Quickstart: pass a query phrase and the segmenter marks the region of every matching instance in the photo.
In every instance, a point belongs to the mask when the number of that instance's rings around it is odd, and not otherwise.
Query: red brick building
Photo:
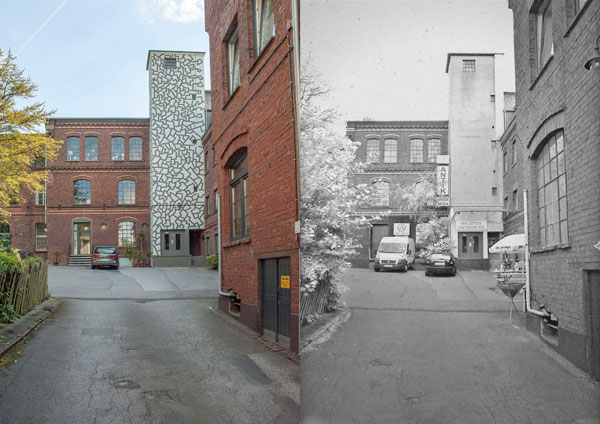
[[[61,263],[76,262],[80,259],[88,259],[94,246],[118,246],[122,256],[125,244],[133,244],[138,249],[149,251],[149,180],[148,119],[96,118],[85,119],[57,118],[49,121],[45,127],[49,136],[64,141],[57,159],[46,163],[50,172],[46,192],[26,195],[26,200],[22,205],[10,207],[11,216],[9,220],[12,245],[25,252],[54,259],[53,252],[62,253]],[[145,235],[142,245],[138,246],[138,233]]]
[[[550,346],[596,378],[600,380],[600,252],[593,247],[600,239],[600,121],[600,69],[588,69],[584,66],[591,58],[599,56],[598,47],[600,32],[600,2],[596,0],[548,1],[509,0],[509,7],[513,10],[516,80],[516,132],[524,150],[519,166],[523,173],[523,185],[528,191],[527,213],[530,256],[531,311],[528,315],[528,328],[539,335]]]
[[[299,330],[299,216],[296,88],[293,5],[291,0],[220,1],[206,0],[206,28],[210,38],[212,109],[212,142],[216,152],[217,184],[221,199],[221,285],[220,308],[266,336],[297,351]]]

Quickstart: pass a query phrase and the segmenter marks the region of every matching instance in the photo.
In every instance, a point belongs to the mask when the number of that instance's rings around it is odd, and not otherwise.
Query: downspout
[[[220,203],[221,197],[218,193],[216,199],[217,212],[218,226],[217,224],[218,230],[218,266],[219,288],[219,295],[230,297],[236,297],[231,288],[230,289],[231,291],[224,292],[220,289],[222,289],[222,264],[221,243],[221,239],[222,235],[221,230],[221,208]]]
[[[531,308],[531,296],[530,273],[530,264],[529,266],[530,258],[529,252],[528,231],[528,199],[527,190],[523,190],[524,218],[524,225],[525,247],[525,255],[526,289],[526,311],[535,315],[543,317],[548,315],[540,311]]]

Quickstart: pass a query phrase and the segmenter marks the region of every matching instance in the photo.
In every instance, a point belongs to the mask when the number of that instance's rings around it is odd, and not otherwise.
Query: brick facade
[[[252,1],[206,1],[206,28],[210,38],[212,109],[212,140],[216,153],[218,180],[218,190],[221,195],[221,247],[222,291],[230,290],[236,294],[237,306],[225,296],[220,297],[220,307],[251,327],[266,334],[264,292],[261,277],[266,258],[285,258],[291,263],[291,313],[289,319],[290,349],[297,352],[299,327],[299,236],[296,232],[299,219],[296,125],[295,88],[292,12],[291,1],[274,0],[274,33],[260,54],[256,45]],[[235,161],[245,150],[247,161],[247,188],[249,220],[249,236],[232,237],[230,221],[231,211],[229,172]],[[227,53],[228,43],[235,41],[236,28],[239,57],[239,86],[229,95]]]
[[[379,206],[367,205],[356,212],[366,216],[380,215],[382,219],[375,219],[371,221],[372,226],[364,230],[359,236],[360,247],[354,257],[348,259],[354,266],[367,268],[374,258],[380,237],[393,235],[393,223],[410,223],[410,237],[416,238],[417,217],[412,216],[402,209],[402,190],[412,186],[417,180],[424,178],[436,182],[436,158],[429,158],[429,140],[440,140],[440,155],[448,155],[448,121],[349,121],[347,125],[347,136],[360,144],[357,150],[355,161],[366,165],[362,171],[352,176],[352,185],[362,184],[371,185],[380,181],[389,184],[389,205]],[[422,160],[410,161],[411,140],[424,140],[421,152],[423,156]],[[393,140],[396,147],[396,160],[385,159],[385,140]],[[368,141],[377,142],[377,158],[368,158]],[[439,215],[447,215],[447,208],[440,208]]]
[[[64,141],[57,159],[48,162],[47,166],[50,172],[47,184],[46,206],[35,206],[34,194],[27,194],[25,203],[20,206],[8,208],[12,214],[9,219],[13,247],[53,259],[53,252],[62,252],[61,263],[66,264],[69,256],[73,254],[73,220],[89,221],[91,233],[91,247],[101,245],[118,246],[118,223],[124,221],[134,221],[136,233],[143,232],[141,224],[149,224],[149,174],[148,119],[101,119],[51,119],[46,126],[47,132],[53,138]],[[135,203],[130,205],[118,205],[118,183],[122,180],[135,181]],[[74,180],[86,180],[90,182],[91,193],[89,205],[74,205]],[[44,222],[45,214],[47,225],[47,252],[35,251],[35,224]],[[111,140],[113,136],[124,137],[124,160],[111,160]],[[129,137],[142,137],[142,160],[129,160]],[[85,160],[85,136],[93,136],[98,138],[97,160]],[[80,154],[78,160],[67,160],[67,137],[79,137]],[[149,238],[147,233],[142,248],[149,251]],[[123,248],[119,248],[119,253],[123,255]]]
[[[545,307],[558,321],[557,334],[548,340],[550,344],[581,368],[600,379],[600,334],[598,313],[600,302],[599,278],[600,268],[600,252],[592,247],[600,238],[600,168],[597,161],[600,156],[600,73],[596,70],[586,70],[583,65],[592,56],[600,31],[600,1],[588,0],[577,14],[571,7],[575,2],[551,1],[553,54],[543,66],[537,66],[535,14],[544,4],[538,1],[512,1],[508,4],[514,13],[516,92],[517,99],[516,120],[517,132],[524,146],[524,158],[522,165],[524,185],[529,190],[529,236],[531,251],[531,299],[533,308]],[[549,245],[541,239],[539,183],[536,162],[551,138],[563,132],[566,175],[566,208],[561,205],[561,214],[566,211],[568,230],[559,242]],[[539,333],[540,325],[537,317],[529,315],[530,327]]]

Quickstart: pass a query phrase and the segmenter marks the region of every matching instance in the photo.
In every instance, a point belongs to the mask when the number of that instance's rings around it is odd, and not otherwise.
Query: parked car
[[[398,237],[383,237],[379,245],[375,259],[374,266],[374,271],[377,272],[381,270],[398,270],[406,272],[409,268],[414,269],[415,253],[415,244],[414,239],[407,237],[396,236]]]
[[[456,260],[452,253],[446,252],[432,252],[427,258],[425,268],[425,275],[438,274],[446,274],[455,275],[457,271]]]
[[[104,246],[96,246],[92,254],[91,267],[93,269],[100,267],[110,267],[115,269],[119,269],[119,260],[117,251],[116,247]]]

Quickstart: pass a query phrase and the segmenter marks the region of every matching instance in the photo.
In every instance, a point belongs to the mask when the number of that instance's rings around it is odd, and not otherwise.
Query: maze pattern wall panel
[[[204,52],[191,52],[149,51],[148,63],[150,92],[150,191],[152,247],[152,255],[160,255],[160,230],[185,229],[204,229],[204,169],[203,148],[201,140],[206,128],[204,76]]]

